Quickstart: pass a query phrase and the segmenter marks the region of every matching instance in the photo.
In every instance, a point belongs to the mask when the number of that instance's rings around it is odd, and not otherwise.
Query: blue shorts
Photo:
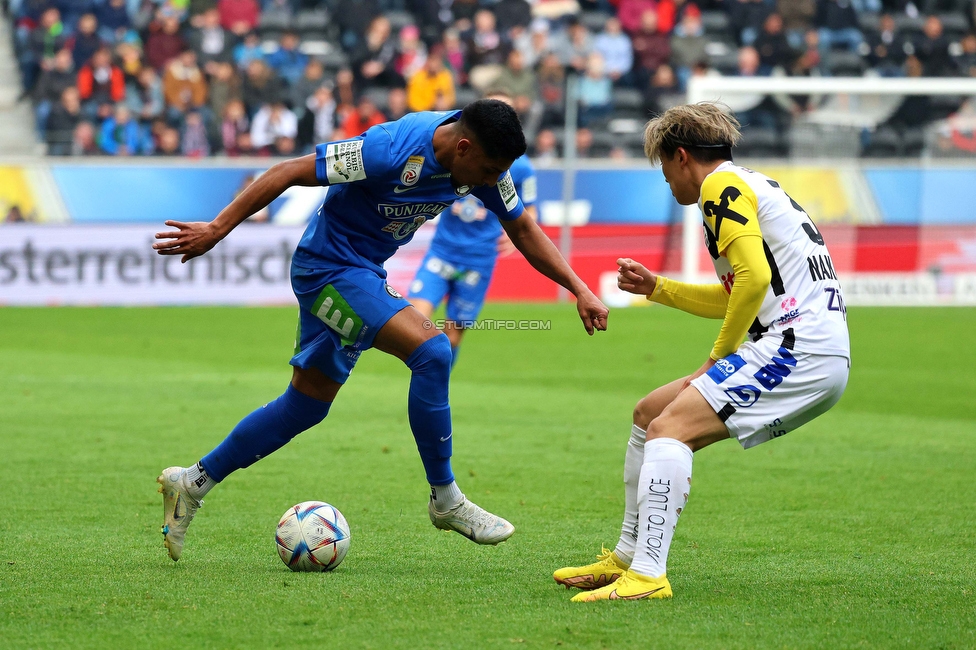
[[[356,267],[342,267],[307,269],[292,264],[291,273],[292,286],[300,306],[299,322],[295,352],[289,364],[301,368],[315,367],[340,384],[345,382],[363,350],[371,348],[377,332],[399,311],[409,306],[409,302],[372,270]]]
[[[428,251],[410,287],[409,297],[426,300],[436,307],[447,297],[446,318],[459,324],[463,327],[465,323],[473,323],[477,318],[483,305],[495,265],[472,266],[455,258],[451,258]]]

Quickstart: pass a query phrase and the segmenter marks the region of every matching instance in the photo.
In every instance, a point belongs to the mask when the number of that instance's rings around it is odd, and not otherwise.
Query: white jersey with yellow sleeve
[[[754,342],[766,336],[792,331],[793,349],[805,353],[842,356],[850,360],[850,347],[844,300],[829,252],[822,236],[808,214],[771,178],[727,161],[720,165],[703,180],[699,203],[704,219],[705,241],[718,277],[727,292],[731,292],[734,281],[732,266],[722,253],[739,236],[759,233],[762,238],[765,255],[771,271],[771,281],[758,314],[749,331],[749,338]]]

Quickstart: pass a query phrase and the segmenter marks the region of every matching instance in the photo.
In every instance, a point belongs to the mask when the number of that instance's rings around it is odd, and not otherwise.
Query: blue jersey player
[[[325,418],[333,401],[363,350],[373,347],[400,358],[412,370],[408,402],[409,421],[431,489],[428,513],[436,528],[454,530],[480,544],[496,544],[513,535],[513,525],[470,502],[456,485],[451,467],[452,433],[448,388],[452,355],[448,338],[385,282],[383,264],[421,225],[462,197],[472,193],[501,218],[513,243],[538,270],[574,293],[579,314],[588,333],[606,328],[607,309],[572,270],[534,221],[525,215],[508,169],[527,149],[518,119],[512,108],[497,100],[478,100],[461,111],[417,113],[371,128],[359,137],[318,145],[314,154],[276,164],[230,203],[212,222],[166,222],[173,230],[159,233],[154,248],[162,255],[181,255],[183,263],[210,250],[235,227],[292,186],[333,185],[300,242],[292,261],[292,285],[301,309],[291,382],[282,395],[245,417],[220,444],[193,466],[166,468],[158,478],[164,502],[163,541],[173,561],[181,556],[186,530],[206,493],[230,474],[265,457]]]
[[[431,245],[410,287],[409,300],[424,316],[430,318],[439,303],[446,298],[446,320],[444,330],[451,344],[453,356],[456,362],[458,349],[465,330],[473,324],[481,310],[499,253],[511,248],[511,242],[505,234],[498,217],[472,194],[457,201],[441,214]],[[535,171],[524,153],[512,165],[509,171],[527,216],[535,220],[536,180]]]

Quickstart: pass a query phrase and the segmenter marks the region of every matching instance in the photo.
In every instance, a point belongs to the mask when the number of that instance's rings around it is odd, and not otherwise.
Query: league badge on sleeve
[[[507,210],[514,210],[518,202],[518,198],[514,183],[511,176],[510,172],[506,171],[504,175],[498,180],[497,185],[500,196]]]
[[[401,174],[400,180],[401,186],[408,187],[415,185],[419,181],[425,158],[422,156],[410,156],[407,161]]]

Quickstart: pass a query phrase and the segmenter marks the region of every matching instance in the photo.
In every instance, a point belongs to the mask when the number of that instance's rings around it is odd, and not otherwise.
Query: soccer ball
[[[334,506],[318,501],[306,501],[289,508],[280,519],[277,527],[275,539],[280,558],[293,571],[330,571],[341,563],[347,552],[350,542],[350,529],[343,515]]]

